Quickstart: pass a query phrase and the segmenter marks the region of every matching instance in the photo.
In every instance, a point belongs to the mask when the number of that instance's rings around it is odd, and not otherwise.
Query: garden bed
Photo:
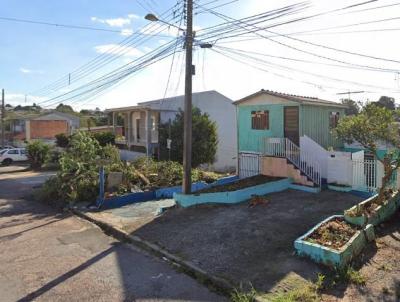
[[[285,178],[275,178],[263,176],[256,176],[245,179],[243,179],[231,184],[219,186],[214,186],[208,189],[199,191],[188,195],[175,193],[174,198],[177,203],[183,207],[187,207],[200,204],[210,203],[235,204],[249,199],[254,195],[264,195],[269,193],[278,192],[288,189],[290,187],[292,180]]]
[[[352,191],[352,187],[350,186],[339,184],[333,183],[331,183],[327,185],[328,189],[340,192],[348,192]]]
[[[257,175],[257,176],[250,177],[235,181],[235,182],[222,185],[218,186],[213,186],[209,188],[203,189],[196,192],[193,194],[206,193],[229,192],[236,191],[250,187],[284,179],[285,178],[278,177],[274,177],[261,175]]]
[[[340,215],[334,215],[321,222],[304,235],[297,239],[294,244],[297,254],[309,257],[315,261],[332,267],[342,267],[350,263],[352,259],[360,253],[368,242],[374,240],[375,236],[373,226],[368,224],[363,230],[355,226],[350,225],[344,220],[344,216]]]
[[[352,224],[360,226],[367,225],[365,224],[369,223],[375,226],[383,222],[392,216],[400,206],[400,194],[396,192],[391,194],[387,200],[381,205],[374,203],[374,202],[377,197],[377,194],[371,197],[345,211],[344,216],[346,221]]]

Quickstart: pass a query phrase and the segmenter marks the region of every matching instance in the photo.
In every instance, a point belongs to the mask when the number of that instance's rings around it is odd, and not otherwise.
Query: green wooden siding
[[[300,109],[300,136],[306,135],[325,148],[333,147],[334,148],[343,148],[343,143],[338,140],[334,137],[330,128],[329,121],[330,112],[339,112],[339,116],[342,117],[345,115],[344,109],[335,107],[319,106],[302,105]]]
[[[241,105],[237,107],[238,109],[237,116],[238,114],[238,133],[239,151],[252,151],[256,152],[261,151],[261,139],[264,137],[284,137],[283,118],[283,109],[285,105],[281,104],[268,104],[264,105]],[[262,110],[269,110],[269,130],[258,130],[252,129],[251,124],[251,111],[259,111]]]

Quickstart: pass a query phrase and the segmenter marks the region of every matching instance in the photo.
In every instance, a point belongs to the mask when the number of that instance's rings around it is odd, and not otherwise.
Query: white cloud
[[[33,72],[29,69],[21,67],[20,70],[22,73],[27,73],[25,74],[30,73]]]
[[[151,52],[153,49],[149,47],[145,46],[144,48],[143,46],[143,50],[146,52]]]
[[[128,18],[131,19],[140,19],[141,17],[139,15],[133,14],[128,14]]]
[[[23,67],[22,67],[18,70],[21,70],[19,71],[25,74],[30,74],[34,73],[39,74],[43,74],[43,71],[39,70],[34,70]]]
[[[94,48],[97,53],[105,54],[103,53],[119,55],[123,53],[124,57],[137,57],[143,55],[143,53],[139,50],[133,47],[124,47],[117,44],[107,44],[103,45],[99,45]]]
[[[131,36],[133,34],[133,30],[131,29],[122,29],[121,31],[121,35],[124,36]]]
[[[131,23],[131,18],[118,18],[104,19],[95,17],[91,17],[91,21],[94,22],[102,23],[103,24],[107,24],[108,26],[115,27],[122,27]]]

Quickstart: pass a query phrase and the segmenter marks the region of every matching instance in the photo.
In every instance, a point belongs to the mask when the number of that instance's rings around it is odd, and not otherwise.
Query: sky
[[[348,96],[339,93],[364,91],[350,96],[357,101],[376,101],[382,94],[399,99],[400,87],[400,44],[398,40],[400,32],[400,5],[392,0],[378,0],[361,6],[275,27],[259,34],[273,39],[273,41],[250,33],[237,38],[203,41],[213,43],[213,49],[195,48],[193,56],[197,74],[193,78],[193,91],[216,90],[235,101],[262,88],[291,94],[311,96],[336,101]],[[52,98],[64,94],[146,54],[175,38],[179,34],[174,28],[165,26],[150,24],[144,17],[149,12],[158,15],[177,4],[177,0],[56,0],[0,0],[0,55],[0,87],[6,90],[6,102],[15,105],[36,103],[51,107],[54,102],[45,102]],[[98,107],[102,109],[135,105],[139,102],[182,94],[184,90],[183,53],[180,47],[172,60],[172,56],[130,76],[100,95],[70,103],[77,109]],[[301,1],[229,0],[197,0],[195,5],[194,26],[198,35],[206,28],[226,21],[202,8],[207,7],[232,18],[238,19],[280,8]],[[307,8],[295,14],[270,22],[280,22],[308,16],[362,2],[363,0],[320,0],[307,2]],[[117,57],[116,45],[145,26],[153,26],[155,35],[149,37],[138,46],[127,48],[124,56]],[[91,61],[101,54],[106,54],[110,63],[82,78],[75,78],[74,70]],[[14,22],[1,18],[11,18],[95,28],[106,30],[100,31],[68,28],[38,24]],[[259,61],[236,56],[238,50],[263,60],[268,65],[260,65]],[[63,77],[59,90],[39,90]],[[338,26],[340,28],[318,31],[311,34],[302,32]],[[179,11],[171,21],[178,26],[181,15]],[[313,43],[342,50],[341,52],[309,44]],[[353,24],[366,22],[373,23],[349,26]],[[219,47],[226,47],[223,56]],[[373,71],[359,66],[374,67]],[[355,54],[343,53],[347,50]],[[71,72],[71,82],[67,80]]]

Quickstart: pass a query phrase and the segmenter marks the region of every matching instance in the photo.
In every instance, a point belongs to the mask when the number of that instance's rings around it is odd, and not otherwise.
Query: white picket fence
[[[261,174],[261,163],[260,165],[261,158],[259,153],[249,152],[243,152],[239,153],[239,176],[240,178],[244,178],[253,176]]]

